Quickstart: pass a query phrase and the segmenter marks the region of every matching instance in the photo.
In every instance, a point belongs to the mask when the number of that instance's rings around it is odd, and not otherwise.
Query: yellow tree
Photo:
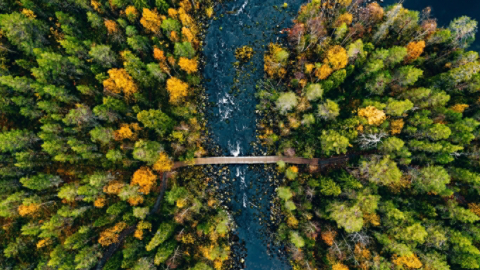
[[[344,23],[347,23],[345,24],[349,25],[351,24],[353,20],[353,16],[352,14],[347,12],[341,15],[336,19],[335,24],[336,27],[340,26]]]
[[[119,234],[122,230],[126,228],[127,224],[124,222],[118,222],[114,227],[107,229],[104,231],[100,233],[100,237],[98,241],[102,246],[108,246],[114,243],[117,243]]]
[[[358,116],[363,117],[364,117],[368,120],[368,124],[371,125],[375,125],[377,126],[381,124],[386,120],[386,116],[384,112],[381,110],[379,110],[373,106],[369,106],[367,107],[359,110],[358,112]]]
[[[149,168],[144,166],[137,170],[133,175],[132,180],[130,184],[131,186],[138,185],[140,186],[139,191],[145,194],[149,194],[152,188],[156,183],[157,177]]]
[[[118,141],[125,140],[123,139],[128,139],[134,141],[137,139],[137,132],[141,130],[141,127],[137,124],[139,123],[135,123],[127,124],[123,123],[120,125],[120,129],[115,131],[114,134],[114,139]]]
[[[404,123],[403,119],[399,119],[397,120],[392,120],[390,123],[390,131],[392,135],[400,134],[404,126]]]
[[[392,260],[395,265],[402,267],[404,266],[410,269],[417,269],[422,267],[423,266],[421,262],[416,255],[412,253],[413,254],[398,257],[396,254],[394,254]]]
[[[321,66],[321,67],[316,69],[315,74],[315,76],[322,80],[326,79],[327,78],[332,74],[333,70],[329,65],[330,64],[326,63]]]
[[[197,72],[198,68],[198,64],[196,59],[189,59],[184,57],[180,57],[179,62],[180,63],[178,63],[181,69],[185,71],[189,74],[196,72]]]
[[[405,62],[408,63],[413,61],[417,59],[424,51],[425,45],[426,47],[425,41],[421,40],[423,41],[415,42],[413,41],[408,44],[407,47],[407,55],[405,58]]]
[[[131,98],[133,94],[137,92],[138,88],[133,79],[128,73],[125,69],[119,69],[113,68],[108,71],[110,78],[103,81],[104,88],[109,91],[119,94],[119,93],[123,92],[127,98]]]
[[[117,30],[119,30],[117,25],[115,21],[111,20],[105,20],[104,25],[105,23],[105,27],[106,27],[109,34],[113,34],[117,32],[119,31]]]
[[[23,204],[18,207],[18,211],[21,216],[27,216],[32,215],[32,216],[36,214],[40,208],[40,205],[35,203],[31,203],[27,205],[23,205]]]
[[[169,92],[170,96],[170,97],[169,101],[173,104],[179,104],[183,99],[185,97],[188,95],[188,91],[189,87],[188,84],[175,77],[174,77],[167,79],[167,91]]]
[[[330,49],[327,52],[326,58],[324,59],[324,63],[329,63],[333,70],[338,70],[343,68],[347,65],[348,61],[348,55],[346,50],[342,47],[338,45],[337,45],[335,46],[334,46]]]
[[[158,159],[153,166],[153,168],[155,171],[162,172],[166,172],[170,171],[173,167],[174,163],[173,162],[165,152],[161,152]]]
[[[332,266],[332,270],[348,270],[349,268],[345,265],[339,262],[338,262]]]
[[[183,27],[182,28],[181,32],[182,34],[182,40],[185,41],[190,42],[195,44],[199,42],[196,40],[194,35],[189,28]]]
[[[157,13],[156,9],[152,10],[150,10],[146,8],[144,8],[140,22],[147,30],[155,34],[160,32],[160,27],[162,23],[162,20],[165,19],[165,16],[162,16]]]

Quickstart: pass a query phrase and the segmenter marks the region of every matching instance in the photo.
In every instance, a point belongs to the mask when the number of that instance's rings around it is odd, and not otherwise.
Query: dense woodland
[[[189,269],[202,270],[231,268],[234,255],[231,249],[233,222],[231,215],[220,202],[211,178],[201,166],[172,170],[174,161],[187,161],[207,155],[204,98],[200,73],[203,23],[213,16],[214,1],[204,0],[0,0],[0,269]],[[429,9],[414,11],[403,8],[401,4],[385,7],[359,0],[314,0],[302,6],[291,28],[282,30],[286,36],[285,42],[270,45],[264,56],[265,79],[258,83],[259,139],[272,155],[323,158],[325,166],[295,166],[279,162],[276,168],[285,175],[282,184],[277,187],[270,219],[276,222],[274,236],[277,243],[287,248],[292,269],[415,269],[436,270],[480,268],[480,143],[480,65],[478,52],[467,51],[475,37],[477,22],[467,17],[457,18],[444,28],[438,26]],[[240,62],[248,62],[254,52],[247,46],[235,51]]]
[[[272,154],[310,158],[317,157],[325,159],[345,154],[349,161],[325,166],[298,167],[279,162],[278,170],[284,172],[287,179],[277,190],[276,207],[280,222],[276,237],[287,245],[293,269],[423,269],[436,270],[480,268],[480,199],[480,156],[479,145],[480,65],[477,52],[467,50],[475,37],[477,22],[467,17],[457,18],[444,28],[439,27],[428,8],[422,11],[407,10],[398,4],[383,8],[376,3],[366,4],[350,0],[328,1],[314,0],[302,7],[292,27],[284,30],[288,36],[288,43],[271,44],[264,57],[268,78],[257,85],[259,102],[257,107],[262,118],[259,137]]]
[[[132,0],[5,0],[0,2],[0,172],[0,269],[91,269],[96,267],[106,269],[220,269],[231,254],[227,244],[230,221],[227,213],[219,208],[213,194],[207,188],[208,181],[199,168],[166,174],[176,160],[187,161],[205,154],[202,144],[205,134],[199,71],[202,26],[200,22],[212,16],[214,3],[208,1]]]

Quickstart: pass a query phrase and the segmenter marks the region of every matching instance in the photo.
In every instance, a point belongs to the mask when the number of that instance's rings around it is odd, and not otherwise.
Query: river
[[[281,38],[280,30],[290,26],[303,0],[242,0],[240,1],[230,1],[217,5],[215,15],[217,19],[211,21],[205,39],[204,54],[206,62],[204,73],[206,92],[208,99],[212,106],[209,117],[209,127],[210,134],[215,143],[221,147],[224,156],[245,156],[261,153],[251,145],[256,141],[255,84],[263,75],[263,54],[270,42],[274,42]],[[274,249],[268,250],[268,242],[262,217],[268,218],[269,202],[273,192],[268,180],[261,170],[244,165],[242,166],[229,166],[233,197],[228,205],[231,211],[237,213],[234,217],[237,227],[235,232],[246,249],[246,257],[242,258],[245,262],[244,269],[286,269],[290,268],[283,258],[273,255]],[[233,64],[236,60],[234,55],[235,49],[245,45],[251,46],[255,53],[250,62],[242,64],[237,70]],[[286,2],[289,7],[282,6]]]

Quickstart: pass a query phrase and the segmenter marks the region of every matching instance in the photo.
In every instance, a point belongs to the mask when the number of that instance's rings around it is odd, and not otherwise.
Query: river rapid
[[[256,145],[256,121],[255,106],[257,101],[254,96],[256,83],[263,77],[263,55],[270,42],[283,42],[283,37],[279,30],[290,27],[303,0],[236,0],[217,5],[214,18],[207,29],[203,51],[206,62],[204,72],[205,86],[209,104],[208,119],[208,128],[213,143],[220,147],[221,156],[238,156],[261,155],[262,151]],[[253,269],[290,269],[284,257],[277,256],[280,252],[272,243],[265,220],[269,218],[270,202],[274,192],[274,183],[271,174],[265,173],[264,166],[228,165],[229,176],[217,180],[227,184],[229,197],[225,202],[232,213],[236,224],[235,233],[244,248],[234,248],[238,268]],[[250,61],[235,68],[235,49],[245,45],[252,47],[255,53]]]

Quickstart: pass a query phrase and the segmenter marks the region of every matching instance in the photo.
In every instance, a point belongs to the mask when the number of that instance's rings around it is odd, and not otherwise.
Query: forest
[[[276,235],[288,248],[293,269],[437,269],[478,269],[480,265],[480,208],[479,139],[480,65],[477,52],[467,50],[477,31],[477,22],[467,17],[457,18],[444,28],[438,26],[428,7],[422,11],[407,10],[400,3],[383,8],[377,3],[363,5],[351,0],[329,1],[314,0],[302,7],[291,28],[285,30],[288,42],[271,44],[264,56],[264,67],[267,77],[257,85],[258,108],[261,119],[259,137],[273,155],[328,159],[337,156],[344,156],[349,160],[323,166],[300,167],[279,162],[276,168],[287,177],[277,191],[276,205],[272,207],[280,221]]]
[[[0,268],[16,270],[125,269],[190,269],[194,270],[237,269],[240,258],[233,249],[236,222],[216,184],[226,178],[226,170],[210,166],[173,167],[176,161],[193,164],[195,158],[219,155],[209,141],[208,106],[203,85],[203,41],[208,21],[217,19],[215,9],[223,1],[201,0],[2,0],[0,8]],[[257,139],[269,156],[320,158],[320,165],[294,165],[279,161],[275,170],[281,177],[271,201],[269,213],[273,231],[268,235],[285,253],[291,269],[363,270],[417,269],[421,270],[480,269],[480,62],[478,52],[467,50],[477,31],[477,22],[464,15],[441,28],[427,7],[421,11],[405,9],[400,3],[385,7],[362,0],[306,0],[288,29],[280,29],[284,37],[260,53],[245,45],[232,52],[239,61],[231,64],[240,70],[258,53],[263,54],[264,78],[256,84]]]

